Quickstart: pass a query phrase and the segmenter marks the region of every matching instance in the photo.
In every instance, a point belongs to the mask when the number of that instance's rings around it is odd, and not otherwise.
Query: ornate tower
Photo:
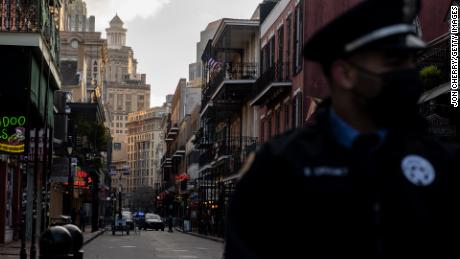
[[[121,47],[126,45],[126,35],[127,29],[123,28],[123,22],[117,14],[116,14],[114,18],[110,21],[110,27],[106,29],[107,34],[108,46],[109,49],[120,49]]]

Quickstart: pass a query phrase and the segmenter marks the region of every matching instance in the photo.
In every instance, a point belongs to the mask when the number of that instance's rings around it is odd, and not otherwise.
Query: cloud
[[[87,3],[88,15],[96,15],[96,30],[104,32],[116,12],[125,23],[124,27],[128,29],[127,36],[127,45],[133,48],[135,57],[138,61],[138,73],[147,73],[147,82],[151,84],[151,106],[160,106],[165,100],[165,95],[174,93],[179,78],[188,77],[188,65],[196,61],[196,44],[200,39],[200,32],[205,29],[208,23],[224,17],[237,18],[250,18],[257,6],[263,0],[85,0]]]
[[[97,30],[103,31],[107,27],[109,22],[113,17],[117,13],[124,22],[128,22],[138,17],[145,19],[154,16],[165,5],[172,1],[170,0],[86,0],[88,12],[88,15],[96,15],[96,26]]]

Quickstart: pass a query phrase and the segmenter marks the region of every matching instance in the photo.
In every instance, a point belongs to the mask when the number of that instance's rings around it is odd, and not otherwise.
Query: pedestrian
[[[79,212],[80,220],[80,230],[83,232],[85,232],[86,222],[86,212],[84,208],[82,207],[80,207],[80,214]]]
[[[460,258],[459,242],[459,182],[458,151],[424,135],[424,122],[417,113],[417,102],[421,91],[414,55],[426,45],[418,36],[413,22],[420,9],[420,0],[364,0],[316,32],[306,43],[303,54],[305,58],[321,65],[330,89],[330,96],[319,105],[312,123],[303,129],[296,130],[263,145],[242,169],[240,179],[230,205],[226,226],[224,258],[403,258]],[[285,227],[282,215],[287,215],[292,223]],[[456,158],[457,166],[452,165]]]
[[[73,207],[72,206],[70,213],[71,220],[72,224],[74,224],[75,226],[76,222],[76,209]]]
[[[173,219],[172,215],[169,215],[168,218],[168,232],[172,233],[173,231]]]

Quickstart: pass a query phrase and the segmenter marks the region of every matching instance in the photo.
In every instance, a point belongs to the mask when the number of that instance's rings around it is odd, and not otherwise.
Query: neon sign
[[[0,152],[3,152],[16,154],[23,153],[25,149],[24,140],[25,142],[25,132],[26,116],[0,116]]]
[[[180,181],[181,182],[186,180],[190,178],[189,175],[185,174],[187,173],[183,173],[179,175],[178,175],[175,177],[176,181]]]

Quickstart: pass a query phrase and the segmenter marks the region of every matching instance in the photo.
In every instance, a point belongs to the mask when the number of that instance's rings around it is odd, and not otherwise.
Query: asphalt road
[[[112,236],[111,232],[107,231],[106,233],[100,236],[88,244],[84,248],[84,259],[147,259],[178,258],[220,259],[222,257],[223,245],[222,243],[193,236],[176,231],[172,233],[157,231],[141,231],[141,235],[134,235],[131,231],[129,236],[119,234]]]

